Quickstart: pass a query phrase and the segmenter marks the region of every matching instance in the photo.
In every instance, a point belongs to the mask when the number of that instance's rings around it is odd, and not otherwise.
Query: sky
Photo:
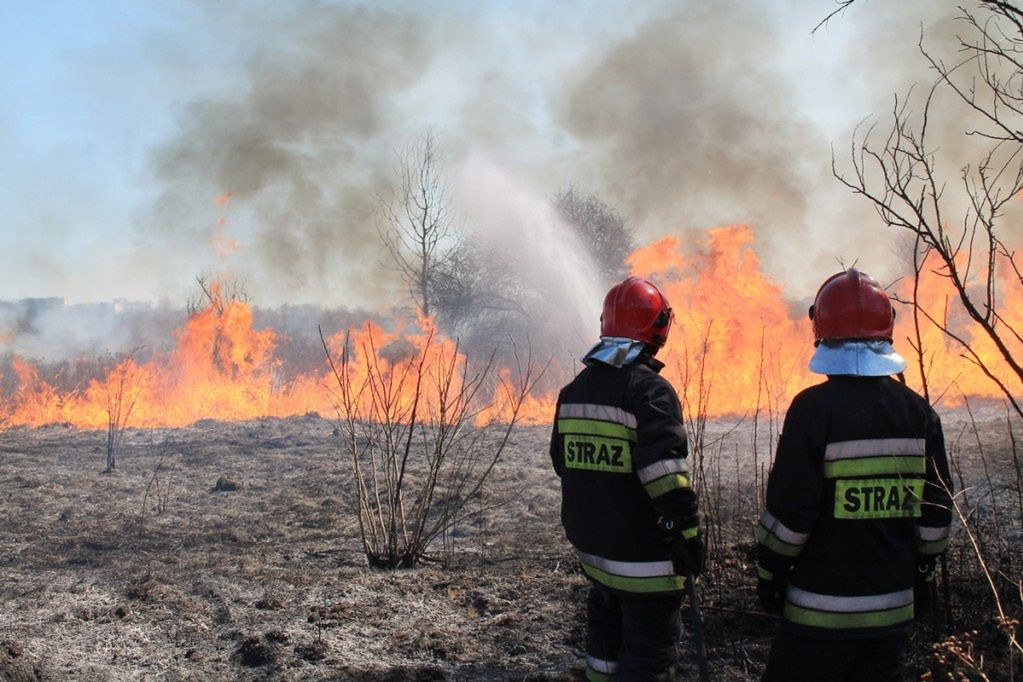
[[[394,152],[428,129],[436,134],[455,193],[489,205],[494,216],[529,196],[539,204],[568,186],[597,195],[625,215],[641,243],[667,235],[685,236],[697,249],[705,229],[734,222],[754,225],[763,266],[792,299],[805,299],[839,264],[856,262],[882,279],[902,273],[897,239],[862,202],[831,177],[832,153],[845,164],[851,133],[862,120],[885,120],[894,94],[931,78],[916,48],[920,34],[940,45],[954,30],[955,2],[862,0],[812,35],[811,29],[837,5],[831,0],[672,0],[644,2],[398,2],[114,1],[72,2],[9,0],[0,4],[0,208],[0,299],[55,296],[82,303],[123,298],[183,305],[199,274],[226,273],[242,280],[260,304],[302,303],[385,311],[401,293],[377,235],[379,203],[395,186]],[[481,163],[501,174],[475,173]]]

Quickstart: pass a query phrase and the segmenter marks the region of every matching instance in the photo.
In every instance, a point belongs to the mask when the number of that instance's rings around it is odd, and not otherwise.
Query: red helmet
[[[892,342],[895,313],[887,294],[881,286],[871,277],[853,268],[829,277],[817,292],[814,303],[809,310],[815,337],[815,343],[825,340],[856,339],[882,339]]]
[[[657,348],[662,347],[666,342],[674,317],[668,301],[656,286],[647,280],[636,277],[629,277],[621,283],[611,288],[605,297],[601,319],[601,337],[623,337],[641,341]]]

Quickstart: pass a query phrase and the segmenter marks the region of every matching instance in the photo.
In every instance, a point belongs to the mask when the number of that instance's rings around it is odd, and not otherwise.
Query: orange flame
[[[677,237],[667,237],[636,250],[627,260],[633,274],[651,278],[661,286],[675,310],[676,322],[660,358],[666,362],[665,374],[688,404],[700,403],[709,417],[767,409],[779,415],[798,390],[824,379],[809,372],[806,365],[813,350],[811,326],[804,313],[786,301],[786,292],[761,271],[750,227],[736,224],[707,231],[704,245],[688,252]],[[131,357],[79,390],[61,390],[41,379],[39,367],[16,357],[10,365],[16,390],[0,397],[0,427],[65,422],[83,428],[105,428],[112,404],[131,409],[130,426],[183,426],[205,418],[228,420],[334,412],[330,369],[287,377],[276,351],[283,340],[273,329],[255,329],[252,308],[242,301],[226,300],[214,284],[208,307],[194,314],[176,334],[174,349],[138,363]],[[454,391],[461,387],[460,371],[467,361],[454,343],[436,330],[432,319],[420,316],[414,321],[398,321],[390,332],[373,322],[347,336],[352,383],[360,384],[373,372],[399,378],[421,360],[425,366],[422,418],[435,418],[444,373],[451,371]],[[976,365],[963,358],[962,347],[923,318],[920,325],[925,364],[932,396],[953,403],[962,395],[1000,397],[1000,391]],[[949,282],[935,262],[927,262],[918,285],[921,308],[936,319],[944,320],[1010,388],[1019,386],[996,347],[967,320]],[[511,417],[518,376],[512,369],[498,368],[496,385],[477,421],[506,421]],[[910,339],[916,339],[910,310],[899,310],[894,342],[909,362],[906,379],[916,388],[922,383]],[[522,405],[517,416],[523,424],[548,424],[552,418],[556,392],[535,391]],[[1023,296],[1005,297],[999,301],[1000,327],[1023,329]],[[394,397],[399,413],[410,405],[415,386],[398,381]],[[1019,289],[1009,267],[1001,267],[1000,290]],[[341,332],[326,341],[336,358],[347,341]],[[896,292],[902,300],[912,297],[912,278],[904,279]],[[1023,341],[1006,334],[1015,357],[1023,358]],[[553,371],[567,380],[574,368],[562,366]],[[805,301],[814,292],[799,292]]]
[[[737,225],[709,230],[706,247],[691,256],[683,253],[681,241],[671,236],[639,249],[627,259],[633,274],[649,278],[658,283],[675,310],[676,320],[667,344],[658,356],[667,364],[663,374],[677,387],[684,400],[700,401],[701,385],[706,410],[711,416],[745,412],[783,400],[814,380],[806,367],[812,348],[808,320],[794,319],[782,296],[782,289],[761,273],[759,259],[752,248],[753,234],[749,226]]]

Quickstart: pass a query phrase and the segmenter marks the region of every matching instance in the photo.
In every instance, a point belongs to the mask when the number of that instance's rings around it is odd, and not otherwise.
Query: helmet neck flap
[[[868,377],[888,376],[901,373],[906,369],[907,363],[894,349],[886,339],[868,340],[823,341],[818,344],[809,364],[809,369],[814,373],[826,375],[838,375]]]
[[[581,361],[586,365],[603,364],[618,368],[635,362],[648,348],[644,342],[622,337],[602,337],[600,341],[591,348],[583,357]]]

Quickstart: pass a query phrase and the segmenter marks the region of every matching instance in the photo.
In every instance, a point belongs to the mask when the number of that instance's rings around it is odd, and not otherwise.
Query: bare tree
[[[252,300],[245,289],[244,282],[238,279],[202,275],[195,277],[198,291],[189,298],[186,304],[186,311],[189,319],[209,311],[217,321],[214,338],[210,350],[211,361],[222,371],[231,372],[231,364],[224,354],[225,335],[222,321],[229,306],[236,302],[246,304]]]
[[[564,220],[573,228],[590,252],[596,262],[601,276],[608,284],[621,280],[627,273],[625,260],[634,247],[632,232],[625,220],[615,209],[594,195],[584,195],[570,187],[553,197],[555,208]]]
[[[1023,386],[1023,331],[1018,320],[1006,318],[1004,300],[1023,294],[1023,263],[1012,245],[1019,240],[1018,228],[1004,220],[1012,202],[1023,190],[1023,10],[996,0],[980,0],[978,10],[959,9],[963,32],[957,36],[959,60],[950,64],[919,42],[921,54],[937,75],[916,113],[909,106],[912,97],[895,98],[892,129],[881,139],[873,127],[857,131],[852,140],[852,176],[847,176],[834,169],[837,178],[853,191],[869,199],[885,224],[908,232],[915,238],[917,271],[924,259],[936,261],[936,271],[950,283],[959,303],[980,336],[996,350],[996,358],[979,353],[969,334],[946,318],[914,303],[914,309],[958,344],[964,357],[976,365],[999,389],[1018,414],[1023,415],[1018,397]],[[939,160],[940,145],[931,132],[942,115],[955,116],[977,157],[961,165],[952,188]],[[936,104],[938,96],[952,96],[940,107]]]
[[[397,169],[400,179],[400,187],[392,198],[382,200],[384,224],[379,231],[391,257],[393,265],[408,285],[411,298],[426,316],[430,315],[438,270],[452,247],[452,217],[448,192],[439,169],[439,154],[436,140],[431,131],[410,142],[397,154]]]
[[[215,277],[205,274],[196,277],[197,292],[190,296],[186,304],[186,312],[189,318],[204,310],[212,309],[219,318],[229,303],[236,301],[248,303],[251,299],[245,289],[245,283],[237,279]]]

